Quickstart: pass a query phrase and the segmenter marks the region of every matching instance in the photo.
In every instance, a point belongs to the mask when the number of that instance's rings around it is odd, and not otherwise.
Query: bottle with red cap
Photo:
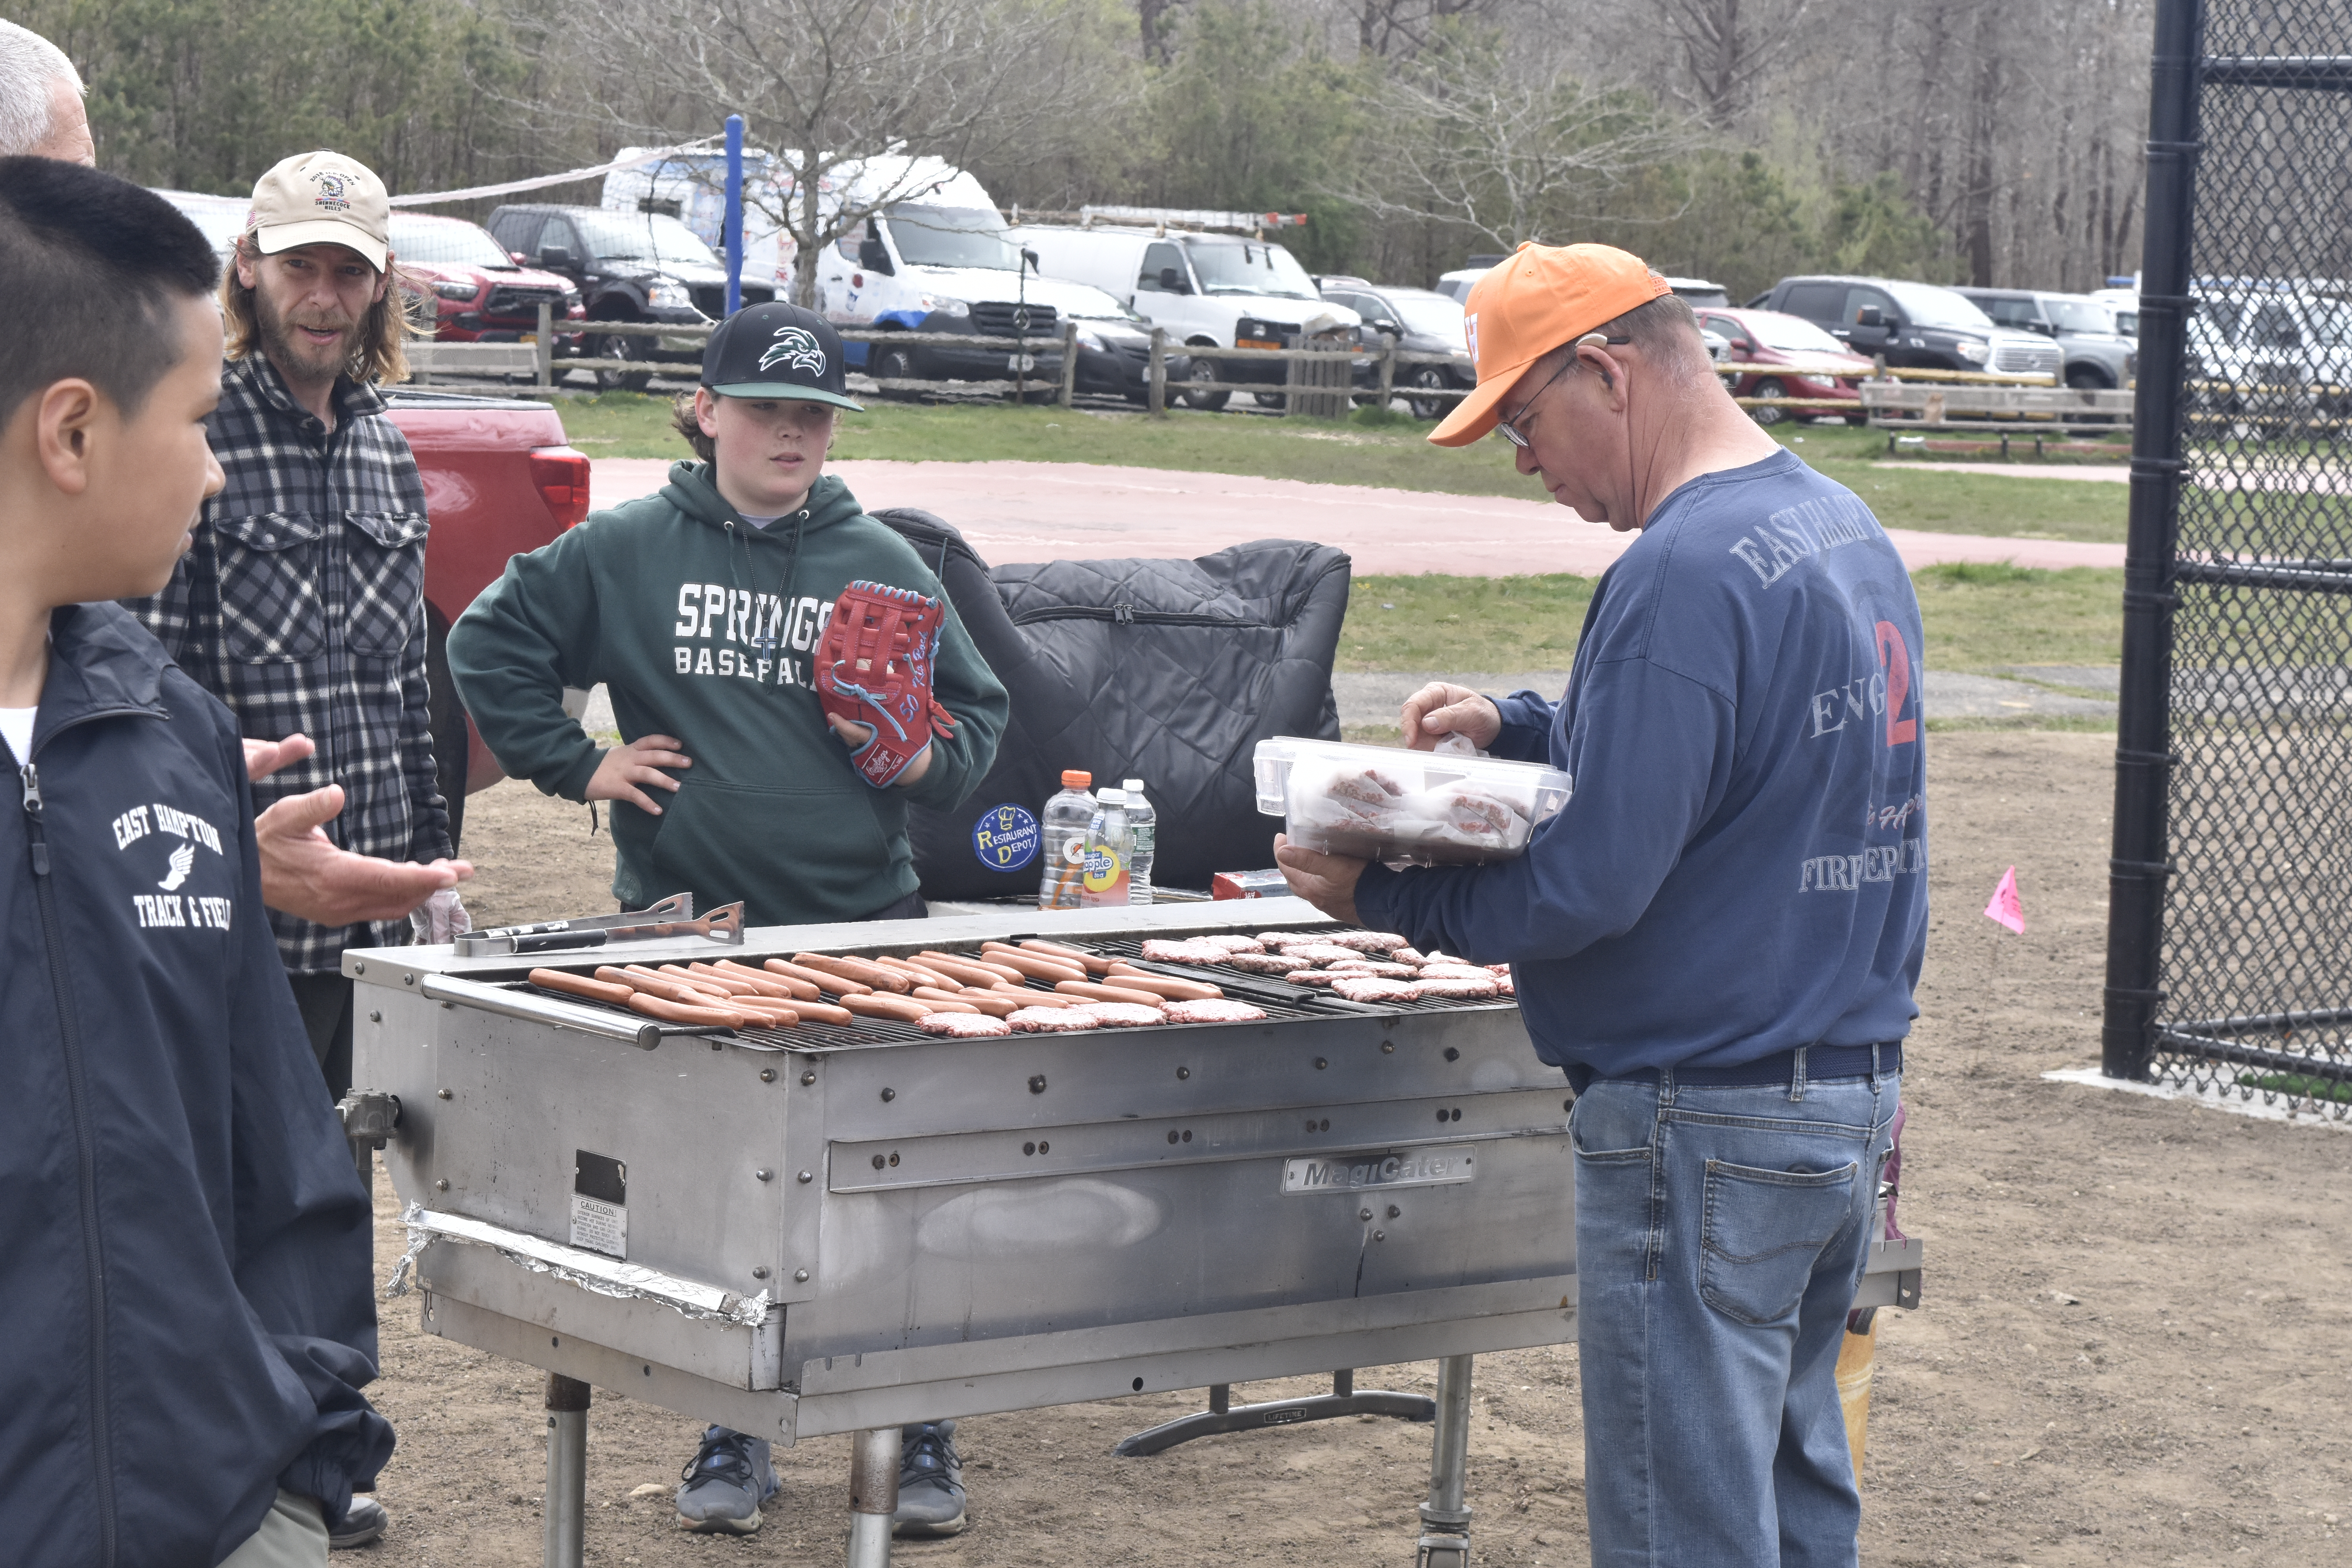
[[[1091,773],[1082,770],[1066,770],[1062,774],[1063,789],[1047,802],[1042,818],[1042,872],[1038,905],[1043,910],[1079,908],[1084,885],[1088,831],[1098,805],[1090,791]]]

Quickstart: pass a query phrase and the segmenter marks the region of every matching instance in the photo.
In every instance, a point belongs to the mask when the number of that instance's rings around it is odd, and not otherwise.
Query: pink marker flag
[[[1983,912],[1985,917],[2021,935],[2025,928],[2017,880],[2016,869],[2013,865],[2007,869]]]

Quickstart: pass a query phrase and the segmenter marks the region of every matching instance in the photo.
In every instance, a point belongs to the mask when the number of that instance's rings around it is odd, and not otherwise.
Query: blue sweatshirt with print
[[[1801,1046],[1889,1042],[1908,1034],[1927,920],[1920,616],[1911,582],[1884,530],[1859,498],[1784,451],[1753,465],[1703,476],[1676,489],[1601,581],[1588,612],[1565,699],[1556,706],[1529,691],[1499,700],[1504,724],[1493,755],[1550,763],[1573,775],[1572,800],[1536,833],[1524,858],[1487,868],[1365,870],[1356,900],[1365,923],[1481,963],[1508,963],[1537,1054],[1579,1080],[1663,1067],[1728,1068]]]

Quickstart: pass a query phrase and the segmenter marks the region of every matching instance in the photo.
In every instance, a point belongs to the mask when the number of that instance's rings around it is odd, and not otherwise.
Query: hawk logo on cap
[[[326,211],[338,212],[350,210],[352,204],[347,195],[348,184],[346,175],[332,171],[318,171],[310,175],[320,190],[314,204]]]
[[[825,374],[827,363],[824,351],[811,332],[801,327],[788,326],[776,331],[773,341],[765,350],[759,363],[759,369],[764,372],[781,364],[793,369],[802,369],[819,378]]]
[[[1464,317],[1464,331],[1466,349],[1475,367],[1478,353],[1478,318],[1476,313],[1469,313]]]

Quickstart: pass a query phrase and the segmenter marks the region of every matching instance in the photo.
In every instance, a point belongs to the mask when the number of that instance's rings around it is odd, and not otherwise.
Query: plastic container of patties
[[[1286,838],[1302,847],[1401,866],[1481,865],[1508,860],[1524,853],[1537,826],[1559,812],[1572,795],[1570,775],[1550,766],[1486,758],[1456,736],[1432,752],[1282,736],[1260,742],[1254,754],[1255,790],[1259,812],[1284,817]]]

